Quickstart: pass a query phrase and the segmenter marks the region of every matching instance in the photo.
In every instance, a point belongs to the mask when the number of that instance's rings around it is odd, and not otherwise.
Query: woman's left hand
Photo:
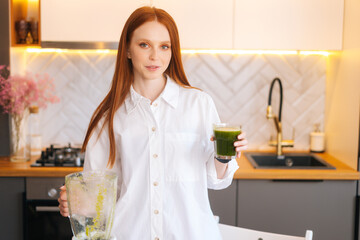
[[[236,155],[237,158],[240,158],[241,154],[241,151],[243,151],[247,149],[248,147],[248,142],[246,138],[246,133],[244,132],[240,134],[237,137],[238,141],[234,142],[234,146],[237,154]]]

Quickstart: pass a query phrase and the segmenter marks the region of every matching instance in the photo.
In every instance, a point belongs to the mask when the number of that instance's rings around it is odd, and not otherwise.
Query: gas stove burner
[[[46,150],[41,152],[41,156],[35,163],[30,166],[34,167],[81,167],[83,166],[84,158],[84,153],[81,153],[81,148],[79,147],[72,147],[70,143],[69,142],[68,146],[62,147],[57,146],[53,144],[48,148],[46,148]]]

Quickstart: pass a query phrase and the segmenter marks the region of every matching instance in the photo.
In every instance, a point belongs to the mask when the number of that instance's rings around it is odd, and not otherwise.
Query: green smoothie
[[[236,154],[235,148],[233,144],[237,140],[237,136],[241,133],[241,128],[239,127],[233,126],[235,127],[229,126],[223,126],[225,127],[219,126],[215,126],[214,129],[214,134],[216,142],[216,152],[218,156],[235,156]]]

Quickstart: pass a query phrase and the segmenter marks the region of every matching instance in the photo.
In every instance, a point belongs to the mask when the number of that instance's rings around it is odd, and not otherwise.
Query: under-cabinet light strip
[[[293,55],[297,54],[304,55],[318,55],[329,56],[331,52],[323,51],[307,51],[285,50],[233,50],[203,49],[182,49],[180,53],[187,54],[227,54],[234,55],[257,54],[263,54],[286,55]],[[102,49],[86,50],[63,49],[55,48],[27,48],[25,51],[35,53],[42,53],[44,52],[49,53],[53,52],[60,53],[105,53],[116,52],[117,50]]]

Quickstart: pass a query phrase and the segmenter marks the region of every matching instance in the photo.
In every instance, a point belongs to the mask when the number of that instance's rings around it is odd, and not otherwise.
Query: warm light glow
[[[110,53],[110,50],[108,49],[102,49],[104,50],[99,49],[95,51],[98,53]],[[112,50],[115,51],[117,50]]]
[[[225,50],[217,49],[182,49],[180,53],[187,54],[221,54],[240,55],[253,54],[257,54],[262,55],[260,54],[287,55],[294,55],[298,54],[303,55],[319,55],[328,56],[332,53],[325,51],[307,51],[285,50],[231,50],[223,49]],[[108,53],[117,52],[117,50],[103,49],[92,49],[94,50],[88,49],[89,50],[81,49],[57,49],[47,48],[27,48],[26,51],[29,52],[38,53],[45,52],[49,53],[54,52],[60,53],[64,52],[75,53]]]
[[[96,53],[105,53],[116,52],[116,50],[102,49],[86,50],[70,49],[66,49],[48,48],[27,48],[26,50],[27,52],[36,53],[45,53],[43,52],[50,53],[54,52],[59,53]]]
[[[329,52],[323,51],[300,51],[300,54],[305,55],[319,55],[328,56],[332,53]]]
[[[39,4],[38,0],[28,0],[27,5],[27,16],[29,19],[33,19],[37,20],[38,18],[38,14]]]
[[[260,54],[258,55],[264,54],[285,55],[293,55],[297,54],[304,55],[318,55],[329,56],[331,52],[323,51],[307,51],[287,50],[224,50],[204,49],[205,50],[199,49],[184,49],[180,51],[185,54],[228,54],[235,55],[256,54]]]
[[[254,54],[297,54],[297,51],[294,50],[290,51],[282,50],[284,51],[270,50],[227,50],[207,49],[184,49],[180,52],[187,54],[228,54],[235,55]]]
[[[36,53],[45,53],[43,52],[50,53],[55,52],[59,53],[64,52],[68,52],[68,50],[66,49],[60,49],[44,48],[27,48],[26,50],[27,52]]]

